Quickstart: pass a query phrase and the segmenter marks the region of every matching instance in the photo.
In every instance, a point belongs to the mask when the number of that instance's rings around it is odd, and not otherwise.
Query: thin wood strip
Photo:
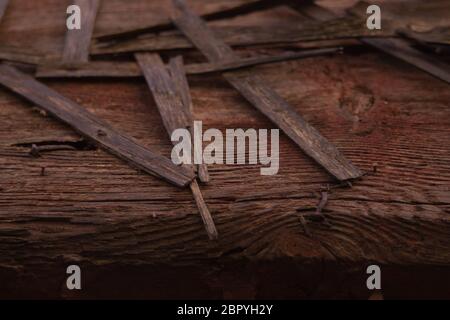
[[[447,64],[433,57],[414,48],[405,39],[391,38],[374,38],[364,37],[359,40],[363,43],[371,46],[390,55],[402,60],[450,84],[450,65]],[[335,18],[334,13],[320,6],[313,4],[309,4],[305,6],[293,6],[294,9],[298,10],[302,13],[311,18],[322,22],[331,20]]]
[[[194,177],[190,172],[181,167],[175,165],[168,159],[138,144],[129,137],[120,133],[108,124],[95,116],[84,108],[29,76],[20,72],[14,68],[0,63],[0,83],[11,90],[37,105],[45,111],[69,125],[82,135],[91,140],[107,151],[126,161],[128,163],[148,173],[162,178],[179,187],[183,187],[190,183]]]
[[[41,78],[71,78],[94,77],[117,77],[121,78],[134,77],[142,77],[142,72],[138,65],[134,62],[126,62],[92,61],[85,64],[81,64],[75,68],[66,68],[59,66],[48,66],[50,65],[39,66],[36,73],[36,77]],[[271,56],[254,57],[244,58],[238,60],[228,61],[223,61],[212,63],[201,63],[185,65],[185,73],[189,75],[202,74],[233,70],[253,66],[311,57],[342,52],[342,48],[332,47],[334,48],[327,48],[306,50],[298,52],[289,52]]]
[[[179,82],[184,82],[185,80],[180,79],[180,67],[175,65],[180,62],[172,61],[170,65],[172,73],[172,77],[158,54],[151,53],[140,53],[135,55],[136,59],[144,74],[149,87],[160,112],[163,122],[170,138],[174,130],[181,128],[188,128],[192,126],[193,120],[186,91],[183,93],[185,84]],[[218,235],[213,219],[204,200],[195,178],[190,186],[208,235],[210,239],[217,239]]]
[[[0,0],[0,23],[3,17],[9,2],[9,0]]]
[[[223,74],[232,86],[238,90],[248,101],[276,124],[307,154],[314,159],[336,178],[342,181],[362,177],[362,172],[349,161],[325,138],[314,128],[310,125],[283,99],[259,78],[248,72],[228,72]],[[177,26],[210,61],[214,62],[223,60],[230,61],[238,58],[231,48],[219,40],[202,20],[192,12],[182,0],[174,0],[175,11],[174,22]]]
[[[66,33],[65,43],[62,60],[63,63],[69,65],[74,65],[86,62],[89,60],[89,53],[92,35],[94,30],[96,17],[100,4],[100,0],[75,0],[73,4],[79,6],[81,10],[81,29],[67,30]]]
[[[279,0],[248,0],[247,2],[227,9],[222,9],[220,8],[202,16],[205,19],[209,21],[227,18],[230,18],[277,6],[282,5]],[[101,41],[119,40],[137,36],[144,33],[153,32],[159,32],[174,29],[174,25],[168,18],[167,21],[156,24],[149,23],[148,25],[127,30],[123,30],[110,32],[106,32],[102,34],[94,35],[95,38]]]
[[[189,114],[191,120],[191,135],[193,138],[193,125],[194,115],[192,99],[187,79],[182,56],[178,56],[169,60],[169,68],[172,78],[177,89],[182,99],[184,107]],[[208,169],[206,164],[197,164],[197,170],[198,176],[201,182],[208,183],[210,180]],[[201,150],[194,150],[194,151],[201,153]],[[199,157],[199,155],[196,156]]]
[[[368,30],[361,18],[351,17],[344,18],[336,18],[326,23],[310,22],[289,27],[278,28],[263,26],[225,26],[211,27],[214,33],[228,45],[234,47],[244,47],[260,45],[276,45],[303,42],[344,39],[353,39],[362,37],[389,36],[395,35],[391,28],[385,27],[379,31]],[[179,32],[168,32],[160,34],[154,34],[136,39],[132,39],[125,41],[110,43],[94,42],[91,48],[91,55],[106,55],[135,52],[140,51],[156,51],[169,50],[192,49],[194,45]]]

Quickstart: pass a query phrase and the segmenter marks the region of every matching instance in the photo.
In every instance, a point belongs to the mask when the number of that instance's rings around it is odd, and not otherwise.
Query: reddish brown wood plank
[[[336,178],[342,181],[362,177],[362,172],[343,156],[336,147],[332,144],[295,112],[291,106],[259,78],[249,72],[228,72],[223,75],[232,86],[238,90],[248,101],[276,124],[308,155],[314,159]],[[231,61],[239,59],[230,47],[216,37],[204,22],[190,10],[182,0],[174,0],[175,9],[174,22],[177,26],[210,61]]]
[[[134,62],[125,62],[95,61],[80,65],[75,69],[70,67],[66,68],[59,66],[50,66],[46,65],[38,67],[36,77],[41,78],[49,78],[58,77],[70,78],[93,77],[114,77],[123,78],[130,77],[141,77],[142,73],[138,65]],[[278,62],[305,58],[341,52],[342,48],[332,48],[314,49],[297,52],[289,52],[271,56],[267,56],[243,58],[238,60],[210,63],[201,63],[185,65],[185,72],[190,75],[197,74],[203,74],[230,70],[234,70],[252,66],[274,63]]]
[[[176,129],[192,127],[193,123],[191,104],[192,105],[186,78],[183,78],[182,68],[179,66],[180,60],[171,63],[171,68],[172,74],[169,73],[159,55],[151,53],[137,53],[135,57],[144,75],[155,100],[160,113],[169,138]],[[217,239],[218,233],[210,212],[204,200],[199,187],[195,179],[190,186],[209,237],[212,240]],[[193,165],[187,166],[192,169]]]
[[[102,148],[144,171],[162,178],[178,186],[183,187],[190,183],[194,177],[192,173],[180,167],[174,165],[170,160],[155,153],[139,145],[130,138],[118,132],[105,122],[99,119],[79,105],[59,94],[55,91],[40,83],[31,77],[20,72],[12,67],[2,64],[0,67],[0,83],[14,92],[24,97],[55,117],[68,124],[81,134],[97,143]]]
[[[92,35],[94,30],[97,13],[101,0],[75,0],[73,4],[79,6],[81,11],[81,29],[67,30],[66,33],[65,43],[62,61],[64,64],[71,65],[87,62],[89,59],[89,52]]]

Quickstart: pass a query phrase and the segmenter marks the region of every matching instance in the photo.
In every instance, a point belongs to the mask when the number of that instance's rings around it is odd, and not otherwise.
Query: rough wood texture
[[[9,0],[0,0],[0,24],[1,22],[1,21],[4,15],[9,2]]]
[[[142,73],[138,65],[134,62],[122,62],[96,61],[81,65],[76,68],[64,68],[60,66],[50,66],[46,65],[38,67],[35,77],[42,78],[71,78],[94,77],[116,77],[120,78],[135,77],[141,77]],[[298,52],[289,52],[271,56],[253,57],[239,59],[231,61],[220,61],[212,63],[201,63],[186,65],[185,72],[190,75],[225,71],[238,69],[253,66],[291,60],[311,57],[341,52],[343,48],[324,48],[322,49],[315,49]]]
[[[194,118],[194,114],[192,98],[190,92],[190,90],[182,57],[178,56],[169,60],[169,68],[171,76],[176,88],[182,99],[183,104],[186,111],[189,115],[189,117],[193,122]],[[209,182],[210,178],[206,164],[197,164],[197,171],[198,177],[201,182],[205,183]],[[191,138],[194,134],[193,129],[194,125],[195,124],[191,123]],[[194,150],[194,151],[200,152],[200,150]],[[201,157],[199,154],[197,157]]]
[[[230,26],[212,27],[213,32],[228,45],[235,47],[263,45],[286,44],[311,41],[344,39],[365,37],[385,36],[394,35],[393,31],[387,27],[380,31],[372,31],[368,30],[363,19],[354,17],[348,18],[336,18],[326,23],[321,23],[304,21],[293,26],[280,27],[268,26]],[[193,47],[191,42],[178,32],[168,32],[163,34],[147,35],[144,37],[119,42],[107,43],[98,42],[94,43],[91,50],[93,55],[105,55],[141,51],[150,51],[184,49],[189,49]]]
[[[216,0],[206,5],[203,2],[204,11],[203,18],[207,20],[214,20],[228,18],[246,14],[279,5],[278,0],[236,0],[218,1]],[[161,32],[161,31],[173,29],[174,27],[169,18],[163,18],[162,21],[154,21],[150,22],[146,21],[143,25],[123,29],[119,31],[105,31],[102,33],[96,35],[96,38],[100,40],[119,40],[125,38],[134,37],[144,33],[155,31]],[[111,26],[118,23],[115,21],[111,21]]]
[[[171,138],[173,132],[177,129],[183,128],[187,129],[193,126],[193,118],[191,106],[188,95],[189,88],[186,88],[187,84],[185,79],[180,79],[181,68],[175,66],[171,68],[172,73],[170,74],[159,55],[151,53],[137,53],[135,57],[143,73],[157,105],[169,138]],[[218,234],[212,217],[204,200],[196,180],[194,180],[190,186],[195,199],[206,230],[210,239],[213,240],[218,238]],[[194,166],[186,166],[192,169]]]
[[[424,71],[450,84],[450,65],[446,63],[439,61],[436,57],[430,56],[411,47],[411,43],[402,39],[388,38],[387,39],[381,38],[373,38],[362,37],[360,41],[388,54],[407,62]],[[312,4],[313,5],[301,6],[295,6],[295,8],[306,14],[314,19],[321,21],[331,21],[335,17],[333,13],[319,6]]]
[[[330,188],[328,203],[322,212],[330,225],[317,221],[316,212],[322,188],[334,181],[315,162],[301,154],[295,144],[284,135],[280,136],[280,172],[277,176],[261,177],[258,166],[210,165],[211,182],[202,188],[204,198],[213,213],[220,236],[218,241],[208,241],[190,190],[177,188],[158,179],[136,171],[103,150],[86,150],[77,144],[80,138],[67,126],[52,118],[44,118],[21,99],[0,88],[0,298],[60,298],[217,299],[273,299],[368,298],[365,268],[374,262],[382,267],[383,298],[448,298],[450,271],[450,144],[444,139],[450,135],[449,85],[376,50],[330,56],[309,58],[256,67],[258,74],[313,125],[336,144],[357,166],[367,171],[377,170],[350,188]],[[161,154],[169,157],[171,148],[157,108],[144,80],[118,79],[103,81],[85,79],[81,81],[44,80],[48,86],[80,104],[118,129]],[[272,124],[217,75],[206,75],[189,79],[196,118],[202,120],[205,128],[271,128]],[[64,43],[64,15],[66,2],[58,0],[14,0],[0,28],[1,43],[34,49],[50,38],[55,45]],[[81,265],[83,277],[83,291],[65,291],[66,267],[71,264]],[[48,152],[36,159],[27,155],[33,145],[74,145],[77,149]],[[262,26],[270,19],[287,20],[278,12],[268,12],[259,18]],[[129,0],[133,11],[158,2]],[[104,5],[103,12],[117,19],[119,13]],[[311,238],[306,234],[299,218],[304,216]],[[332,6],[339,4],[334,0],[326,3]]]
[[[257,76],[247,72],[235,73],[228,72],[223,75],[228,82],[236,89],[254,106],[270,119],[306,153],[320,164],[337,179],[343,181],[362,177],[362,172],[343,156],[336,147],[332,144],[293,110],[291,106]],[[239,58],[230,47],[216,37],[203,21],[191,11],[182,0],[174,0],[174,4],[178,10],[174,11],[174,21],[177,26],[196,46],[212,62],[224,61],[233,61]]]
[[[115,130],[108,124],[100,120],[80,106],[30,77],[7,65],[0,65],[0,83],[16,93],[22,96],[41,107],[44,110],[64,122],[68,124],[80,133],[97,143],[103,148],[142,170],[146,172],[160,177],[180,187],[185,186],[193,179],[194,175],[183,169],[174,165],[170,160],[159,155],[137,144],[131,139]]]
[[[67,65],[75,65],[89,61],[89,53],[92,35],[94,30],[97,13],[101,2],[101,0],[75,0],[72,4],[80,6],[81,16],[81,29],[67,30],[66,33],[65,44],[63,53],[62,62]]]

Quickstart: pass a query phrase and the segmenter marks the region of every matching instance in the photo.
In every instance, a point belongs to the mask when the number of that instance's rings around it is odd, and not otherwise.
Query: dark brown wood
[[[9,0],[0,0],[0,24],[1,22],[1,21],[3,17],[9,2]]]
[[[194,177],[190,172],[180,167],[176,166],[168,159],[159,155],[148,149],[141,146],[130,138],[118,132],[108,124],[95,116],[79,105],[63,96],[29,76],[24,74],[9,66],[2,64],[0,67],[0,83],[14,92],[36,104],[50,114],[69,125],[84,136],[90,139],[104,149],[142,170],[153,175],[160,177],[176,185],[182,187],[190,183]]]
[[[39,66],[36,73],[36,77],[41,78],[70,78],[93,77],[116,77],[120,78],[135,77],[142,77],[142,72],[136,62],[127,62],[95,61],[80,65],[76,68],[65,68],[61,66],[51,66],[47,65]],[[223,61],[208,63],[201,63],[186,65],[185,72],[190,75],[211,73],[239,69],[247,67],[278,62],[305,58],[341,52],[342,48],[334,48],[313,49],[296,52],[289,52],[271,56],[252,57],[229,61]]]
[[[242,2],[238,2],[225,9],[221,8],[220,6],[203,15],[203,18],[207,20],[214,20],[234,17],[269,8],[280,5],[279,0],[247,0]],[[137,28],[135,27],[123,30],[111,32],[106,32],[94,36],[101,41],[116,40],[124,39],[137,36],[144,33],[153,32],[159,32],[173,29],[174,26],[168,18],[165,22],[151,23],[141,26]]]
[[[223,74],[228,82],[236,89],[255,107],[270,119],[308,155],[314,159],[337,179],[342,181],[362,177],[362,172],[343,156],[338,149],[319,133],[315,128],[310,125],[283,99],[261,79],[248,72],[228,72]],[[230,47],[218,39],[202,20],[191,11],[182,0],[174,0],[175,8],[174,22],[177,26],[210,61],[231,61],[239,59]]]
[[[152,93],[160,113],[169,138],[171,138],[173,132],[177,129],[183,128],[188,129],[193,126],[192,105],[186,78],[183,79],[182,70],[176,61],[171,63],[171,68],[172,74],[169,73],[159,55],[151,53],[137,53],[135,57],[146,79],[148,85]],[[191,190],[193,194],[208,235],[211,240],[218,239],[218,233],[210,212],[204,200],[195,178],[191,185]],[[192,165],[187,166],[192,169]]]
[[[169,60],[169,68],[172,79],[177,90],[182,99],[183,104],[187,113],[188,113],[191,120],[194,120],[194,115],[193,104],[185,69],[182,56],[178,56]],[[199,178],[201,182],[206,183],[210,181],[208,170],[206,164],[197,164],[197,173]],[[191,123],[191,136],[193,137],[194,132],[193,131],[193,123]]]
[[[441,61],[434,57],[413,48],[409,42],[403,39],[389,38],[373,38],[363,37],[359,40],[363,43],[371,46],[390,55],[402,60],[450,84],[450,65]],[[312,4],[304,6],[295,6],[294,8],[298,9],[303,13],[310,17],[319,21],[329,21],[335,18],[334,14],[328,10],[315,4]]]
[[[316,22],[304,22],[294,26],[285,26],[278,28],[271,26],[239,26],[217,27],[212,28],[213,32],[229,46],[236,47],[263,45],[288,44],[300,42],[304,42],[326,40],[349,39],[353,38],[383,36],[393,36],[394,32],[389,28],[374,31],[368,30],[362,18],[352,17],[345,18],[336,18],[326,23]],[[187,49],[191,49],[193,46],[191,42],[178,32],[168,32],[160,34],[148,35],[144,37],[125,41],[110,43],[95,42],[90,50],[93,55],[105,55],[134,52],[139,51],[154,51]]]
[[[66,33],[65,43],[62,62],[67,65],[75,65],[89,61],[89,52],[92,35],[94,30],[96,17],[101,1],[102,0],[76,0],[72,3],[79,6],[81,10],[81,29],[67,30]]]

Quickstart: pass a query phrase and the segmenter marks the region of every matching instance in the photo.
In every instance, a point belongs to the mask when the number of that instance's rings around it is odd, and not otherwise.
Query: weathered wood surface
[[[1,22],[1,21],[4,15],[9,3],[9,0],[0,0],[0,24]]]
[[[36,104],[46,112],[69,125],[77,131],[110,152],[116,155],[129,163],[146,172],[160,177],[178,186],[182,187],[188,185],[194,177],[194,174],[174,165],[170,160],[159,155],[139,145],[131,139],[117,131],[112,127],[86,110],[81,106],[61,95],[35,80],[31,77],[20,72],[14,68],[3,64],[0,67],[0,84]]]
[[[89,53],[92,35],[94,30],[97,13],[101,2],[101,0],[75,0],[73,4],[79,6],[80,9],[81,29],[66,30],[66,35],[64,49],[62,58],[62,62],[67,65],[75,65],[89,61]]]
[[[278,0],[218,0],[210,1],[206,4],[198,0],[193,3],[197,5],[202,4],[198,7],[203,11],[203,17],[208,20],[212,20],[230,18],[279,5]],[[155,19],[143,20],[141,24],[127,27],[117,30],[100,32],[96,37],[101,40],[119,40],[125,38],[137,36],[144,33],[155,31],[161,31],[173,29],[174,27],[170,20],[165,16],[157,15],[158,10],[154,10]],[[117,21],[112,20],[107,20],[111,28],[113,29],[117,26]],[[119,7],[123,10],[123,6]]]
[[[108,61],[96,61],[80,65],[75,69],[70,67],[64,68],[60,66],[52,66],[44,65],[37,68],[36,77],[41,78],[71,78],[94,77],[104,78],[109,77],[125,78],[132,77],[139,77],[143,76],[140,68],[135,62],[121,61],[116,62]],[[277,55],[256,57],[242,58],[231,61],[219,61],[212,63],[198,63],[185,66],[185,72],[190,75],[201,74],[239,69],[252,66],[291,60],[311,57],[342,52],[343,48],[324,48],[320,49],[305,50],[298,52],[288,52]]]
[[[192,127],[194,119],[193,118],[190,100],[188,96],[189,88],[186,88],[187,84],[184,83],[185,79],[180,79],[181,75],[179,73],[181,69],[172,67],[170,73],[165,65],[159,55],[152,53],[137,53],[135,57],[143,73],[154,98],[168,135],[170,140],[173,132],[178,129],[188,129]],[[207,233],[211,240],[217,239],[218,233],[211,215],[204,200],[199,187],[196,181],[191,182],[190,187],[195,199]],[[185,166],[194,172],[192,164]]]
[[[372,50],[358,53],[291,61],[256,67],[258,74],[312,124],[326,136],[359,167],[366,171],[377,170],[350,188],[331,189],[324,213],[330,227],[314,219],[321,189],[333,180],[318,165],[302,154],[290,139],[280,135],[280,172],[277,176],[261,177],[258,166],[210,166],[211,182],[201,188],[222,236],[217,242],[208,242],[190,190],[177,188],[145,174],[140,174],[103,150],[58,150],[35,158],[28,156],[29,145],[72,144],[80,139],[68,126],[32,110],[25,101],[0,88],[0,274],[0,297],[5,298],[17,297],[140,298],[280,298],[367,297],[365,266],[374,262],[382,264],[384,297],[448,296],[450,255],[450,145],[446,142],[450,133],[450,91],[448,85],[406,64]],[[144,80],[45,81],[50,87],[80,104],[118,129],[161,154],[170,156],[171,145]],[[206,75],[190,79],[195,116],[203,121],[205,128],[271,128],[272,124],[218,76]],[[37,30],[43,10],[66,12],[62,1],[41,1],[15,0],[0,29],[0,39],[29,47],[39,44],[39,40],[59,36],[62,45],[64,34],[52,24]],[[65,292],[66,267],[74,262],[83,268],[83,292]],[[30,24],[13,25],[13,18],[23,15]],[[312,237],[307,235],[299,221],[302,215]],[[62,7],[50,10],[45,4]]]
[[[263,81],[251,72],[230,72],[224,73],[225,79],[237,90],[256,108],[269,118],[309,156],[315,160],[337,179],[342,181],[360,178],[363,173],[342,155],[337,148],[319,133],[314,127],[310,125],[282,98]],[[176,25],[196,46],[211,62],[239,60],[238,55],[226,44],[216,37],[203,21],[193,13],[183,0],[174,0],[173,20]]]
[[[336,18],[326,24],[322,23],[303,21],[300,20],[296,25],[283,27],[265,26],[228,26],[213,27],[213,32],[228,45],[236,47],[262,45],[285,44],[300,42],[327,40],[333,40],[351,38],[383,36],[392,36],[396,34],[387,27],[381,31],[372,31],[368,30],[363,19],[349,16],[349,18]],[[158,34],[151,34],[144,37],[119,42],[107,43],[98,42],[94,43],[91,50],[93,55],[105,55],[141,51],[155,51],[193,48],[192,43],[177,31]]]
[[[444,62],[440,61],[435,57],[422,52],[412,47],[413,44],[403,39],[387,38],[376,38],[362,37],[360,41],[377,49],[402,60],[409,63],[422,70],[429,73],[438,78],[450,84],[450,65]],[[335,17],[333,13],[319,6],[312,4],[313,5],[301,6],[295,6],[295,8],[302,12],[319,21],[333,21]],[[361,9],[357,12],[362,15]]]
[[[191,122],[190,126],[191,132],[191,137],[195,136],[194,135],[194,110],[190,89],[182,56],[177,56],[177,57],[170,59],[168,67],[170,71],[171,76],[177,90],[180,95],[185,109]],[[197,164],[197,174],[200,181],[204,183],[208,183],[210,179],[209,173],[206,164]],[[196,151],[194,147],[194,152],[198,152],[196,156],[193,157],[201,158],[201,150],[197,150]]]

